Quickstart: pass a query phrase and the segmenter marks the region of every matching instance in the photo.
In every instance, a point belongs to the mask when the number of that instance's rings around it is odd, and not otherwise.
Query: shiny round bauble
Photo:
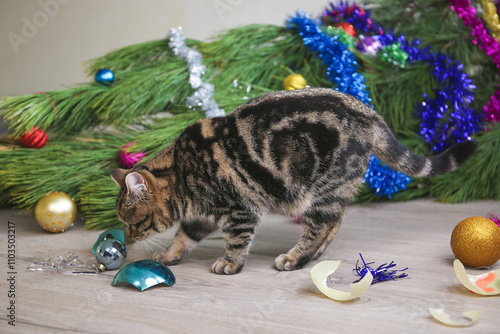
[[[343,22],[336,24],[335,27],[340,27],[348,34],[354,37],[356,37],[356,33],[355,29],[352,24],[350,24],[346,22]]]
[[[127,256],[127,252],[124,243],[117,239],[113,238],[106,238],[97,246],[95,254],[97,262],[99,263],[98,268],[101,271],[118,269],[125,261]]]
[[[36,127],[32,127],[28,132],[24,134],[19,137],[19,141],[22,147],[27,148],[43,148],[45,145],[47,141],[47,134],[41,129],[37,129]]]
[[[461,221],[454,229],[451,236],[451,244],[452,250],[456,257],[464,264],[471,267],[488,267],[492,265],[500,259],[500,228],[492,220],[482,217],[471,217]]]
[[[307,84],[306,81],[302,75],[298,74],[291,74],[285,78],[284,83],[283,81],[283,86],[285,90],[292,90],[301,89],[305,88]]]
[[[113,238],[125,243],[125,228],[110,228],[101,233],[96,241],[93,246],[93,254],[95,254],[96,250],[99,245],[103,240]]]
[[[63,232],[72,226],[73,226],[77,216],[77,208],[73,199],[68,195],[62,192],[53,192],[47,194],[38,200],[35,209],[35,218],[37,222],[44,230],[55,233],[59,232]]]
[[[111,85],[114,81],[114,73],[110,70],[105,68],[103,69],[99,69],[96,73],[94,78],[96,82],[102,84],[107,85]]]

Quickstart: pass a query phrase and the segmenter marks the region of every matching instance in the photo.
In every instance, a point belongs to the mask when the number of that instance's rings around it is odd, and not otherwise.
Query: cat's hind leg
[[[183,257],[188,255],[196,246],[201,240],[213,232],[217,229],[217,225],[209,221],[197,220],[189,220],[187,221],[182,221],[173,239],[172,243],[167,250],[154,253],[152,259],[166,265],[176,265]]]
[[[289,271],[301,268],[310,261],[318,257],[326,248],[331,241],[335,236],[340,226],[345,210],[345,206],[340,204],[334,204],[327,207],[319,207],[311,206],[301,217],[304,228],[300,241],[286,254],[282,254],[276,258],[275,263],[277,269]]]

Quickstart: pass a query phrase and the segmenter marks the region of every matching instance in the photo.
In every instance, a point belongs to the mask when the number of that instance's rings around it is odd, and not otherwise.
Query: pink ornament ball
[[[134,144],[136,143],[134,141],[123,146],[119,153],[119,159],[123,167],[126,168],[130,169],[131,168],[138,163],[144,158],[146,157],[146,156],[145,152],[137,152],[137,153],[128,151],[130,150],[127,149]]]

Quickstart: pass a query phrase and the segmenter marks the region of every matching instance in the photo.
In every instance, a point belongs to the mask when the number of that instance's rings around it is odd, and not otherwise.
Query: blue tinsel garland
[[[295,17],[291,17],[287,22],[287,27],[298,31],[303,40],[304,44],[321,58],[324,63],[327,67],[327,74],[328,79],[337,84],[334,89],[353,96],[373,108],[366,85],[364,83],[364,76],[357,72],[359,66],[352,51],[348,50],[347,46],[341,42],[338,35],[331,37],[322,32],[319,26],[319,21],[311,19],[306,13],[298,12]],[[407,184],[411,182],[411,179],[403,173],[394,171],[387,166],[382,165],[379,159],[372,155],[365,177],[364,182],[369,182],[370,188],[375,189],[377,196],[387,195],[390,198],[393,194],[406,189]]]
[[[286,24],[288,28],[297,30],[302,38],[305,45],[318,55],[327,67],[326,74],[329,80],[336,83],[335,90],[354,96],[372,108],[371,99],[364,83],[364,76],[356,71],[359,66],[352,52],[348,49],[346,45],[340,41],[340,35],[329,36],[322,32],[319,26],[319,21],[310,19],[307,13],[299,12],[296,16],[289,19]]]

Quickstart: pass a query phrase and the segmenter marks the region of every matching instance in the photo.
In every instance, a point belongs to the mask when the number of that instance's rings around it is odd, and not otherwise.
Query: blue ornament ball
[[[104,68],[105,69],[100,69],[96,72],[95,77],[94,76],[96,82],[102,84],[107,85],[111,85],[114,81],[114,74],[111,70]]]

